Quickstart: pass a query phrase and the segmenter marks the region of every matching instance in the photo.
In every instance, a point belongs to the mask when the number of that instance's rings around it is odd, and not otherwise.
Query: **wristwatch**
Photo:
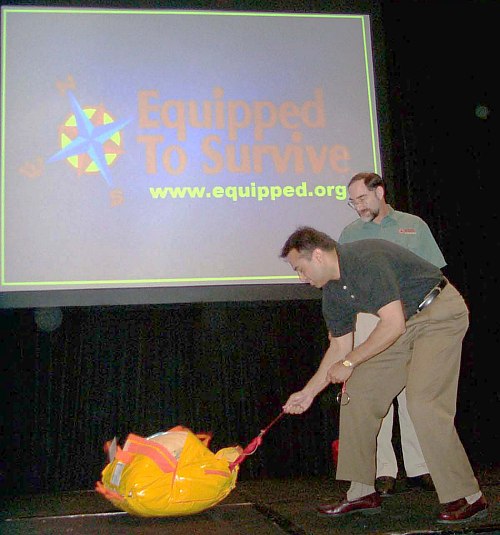
[[[353,368],[354,366],[354,365],[351,361],[347,360],[343,360],[345,361],[342,361],[342,364],[346,367]]]

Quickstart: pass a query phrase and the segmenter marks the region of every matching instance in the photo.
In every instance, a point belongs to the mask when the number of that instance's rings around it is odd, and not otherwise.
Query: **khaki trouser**
[[[408,413],[406,399],[406,388],[397,396],[398,406],[398,419],[400,431],[400,439],[406,477],[415,477],[429,472],[412,422]],[[392,441],[393,434],[394,404],[390,405],[389,411],[383,420],[377,438],[376,477],[388,476],[397,478],[398,472],[398,464]],[[365,341],[376,326],[379,320],[378,316],[366,313],[358,313],[356,323],[356,330],[354,334],[354,347]]]
[[[374,485],[376,470],[376,440],[382,420],[394,398],[406,385],[408,411],[412,420],[440,502],[447,503],[478,492],[479,486],[454,424],[461,357],[462,342],[468,327],[468,310],[462,297],[452,284],[448,284],[434,301],[421,312],[412,316],[406,323],[406,331],[391,347],[355,368],[346,386],[350,399],[350,403],[341,407],[340,416],[339,454],[336,479]]]

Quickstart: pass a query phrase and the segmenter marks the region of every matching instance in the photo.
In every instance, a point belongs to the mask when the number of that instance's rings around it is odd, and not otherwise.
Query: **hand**
[[[301,414],[307,410],[310,406],[314,400],[314,396],[302,390],[291,395],[283,407],[283,412],[290,414]]]
[[[343,383],[348,380],[352,373],[353,369],[354,368],[343,366],[342,361],[338,361],[333,364],[329,369],[327,373],[327,380],[331,383]]]

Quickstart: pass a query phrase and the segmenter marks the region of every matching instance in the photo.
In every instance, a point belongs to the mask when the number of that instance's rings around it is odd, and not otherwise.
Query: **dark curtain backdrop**
[[[13,493],[91,489],[105,464],[104,442],[116,435],[121,441],[131,432],[145,436],[182,423],[196,431],[213,431],[213,449],[234,444],[245,445],[276,417],[289,394],[303,386],[318,364],[327,344],[319,301],[307,301],[64,308],[61,326],[50,333],[38,329],[32,309],[0,310],[2,370],[0,385],[2,396],[0,459],[0,492]],[[471,325],[465,341],[457,410],[457,427],[473,463],[479,467],[497,462],[500,449],[498,380],[496,370],[499,336],[496,312],[499,295],[496,259],[498,252],[498,170],[493,168],[498,150],[498,91],[492,80],[497,64],[499,2],[389,0],[379,2],[385,51],[383,59],[388,79],[378,90],[388,97],[381,112],[389,121],[381,127],[390,140],[384,149],[384,174],[389,183],[389,198],[394,207],[418,214],[429,223],[449,263],[445,272],[462,292],[471,310]],[[317,399],[311,409],[302,416],[286,416],[269,431],[257,452],[242,464],[239,479],[333,474],[331,443],[337,436],[338,413],[333,386]],[[324,11],[347,7],[341,2],[311,2],[309,8],[276,3],[266,9]],[[197,7],[242,8],[234,2],[216,2]],[[477,116],[476,105],[486,104],[492,113],[486,118]],[[350,8],[362,11],[366,1]]]
[[[420,215],[430,226],[449,265],[443,270],[463,294],[470,309],[470,327],[464,344],[456,423],[470,456],[474,461],[498,464],[500,448],[499,418],[500,398],[497,379],[493,372],[499,345],[499,326],[496,314],[500,297],[497,261],[499,246],[498,160],[500,135],[499,98],[492,61],[498,48],[497,40],[500,3],[495,1],[386,0],[382,3],[388,75],[391,139],[389,160],[383,170],[392,187],[390,198],[396,208]],[[481,111],[481,105],[487,108],[486,117]]]
[[[2,444],[0,451],[6,487],[11,491],[70,490],[93,487],[105,465],[104,442],[116,435],[122,442],[130,432],[145,436],[179,425],[185,425],[196,431],[213,431],[212,449],[238,444],[245,446],[281,412],[281,407],[291,392],[299,389],[313,372],[326,348],[327,336],[321,317],[320,302],[314,300],[267,303],[153,306],[87,307],[64,308],[62,325],[52,332],[39,331],[31,310],[17,310],[3,316],[2,356],[4,354]],[[338,410],[331,390],[323,395],[307,415],[284,418],[269,431],[257,452],[243,463],[240,477],[274,477],[324,473],[332,470],[331,443],[337,435]]]

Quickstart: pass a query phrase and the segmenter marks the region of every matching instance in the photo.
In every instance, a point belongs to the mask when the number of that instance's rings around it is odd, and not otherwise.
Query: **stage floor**
[[[93,490],[66,493],[3,497],[0,521],[0,534],[5,535],[60,535],[68,533],[88,535],[161,535],[347,535],[370,534],[377,535],[444,534],[500,534],[500,469],[476,473],[490,506],[487,518],[464,524],[450,525],[437,524],[434,520],[439,511],[436,493],[405,489],[404,481],[398,481],[398,494],[384,499],[381,514],[368,516],[354,515],[335,520],[318,516],[315,510],[316,505],[341,500],[346,488],[344,484],[325,477],[294,479],[240,481],[230,495],[221,503],[196,515],[180,517],[146,518],[131,516],[119,510]]]

